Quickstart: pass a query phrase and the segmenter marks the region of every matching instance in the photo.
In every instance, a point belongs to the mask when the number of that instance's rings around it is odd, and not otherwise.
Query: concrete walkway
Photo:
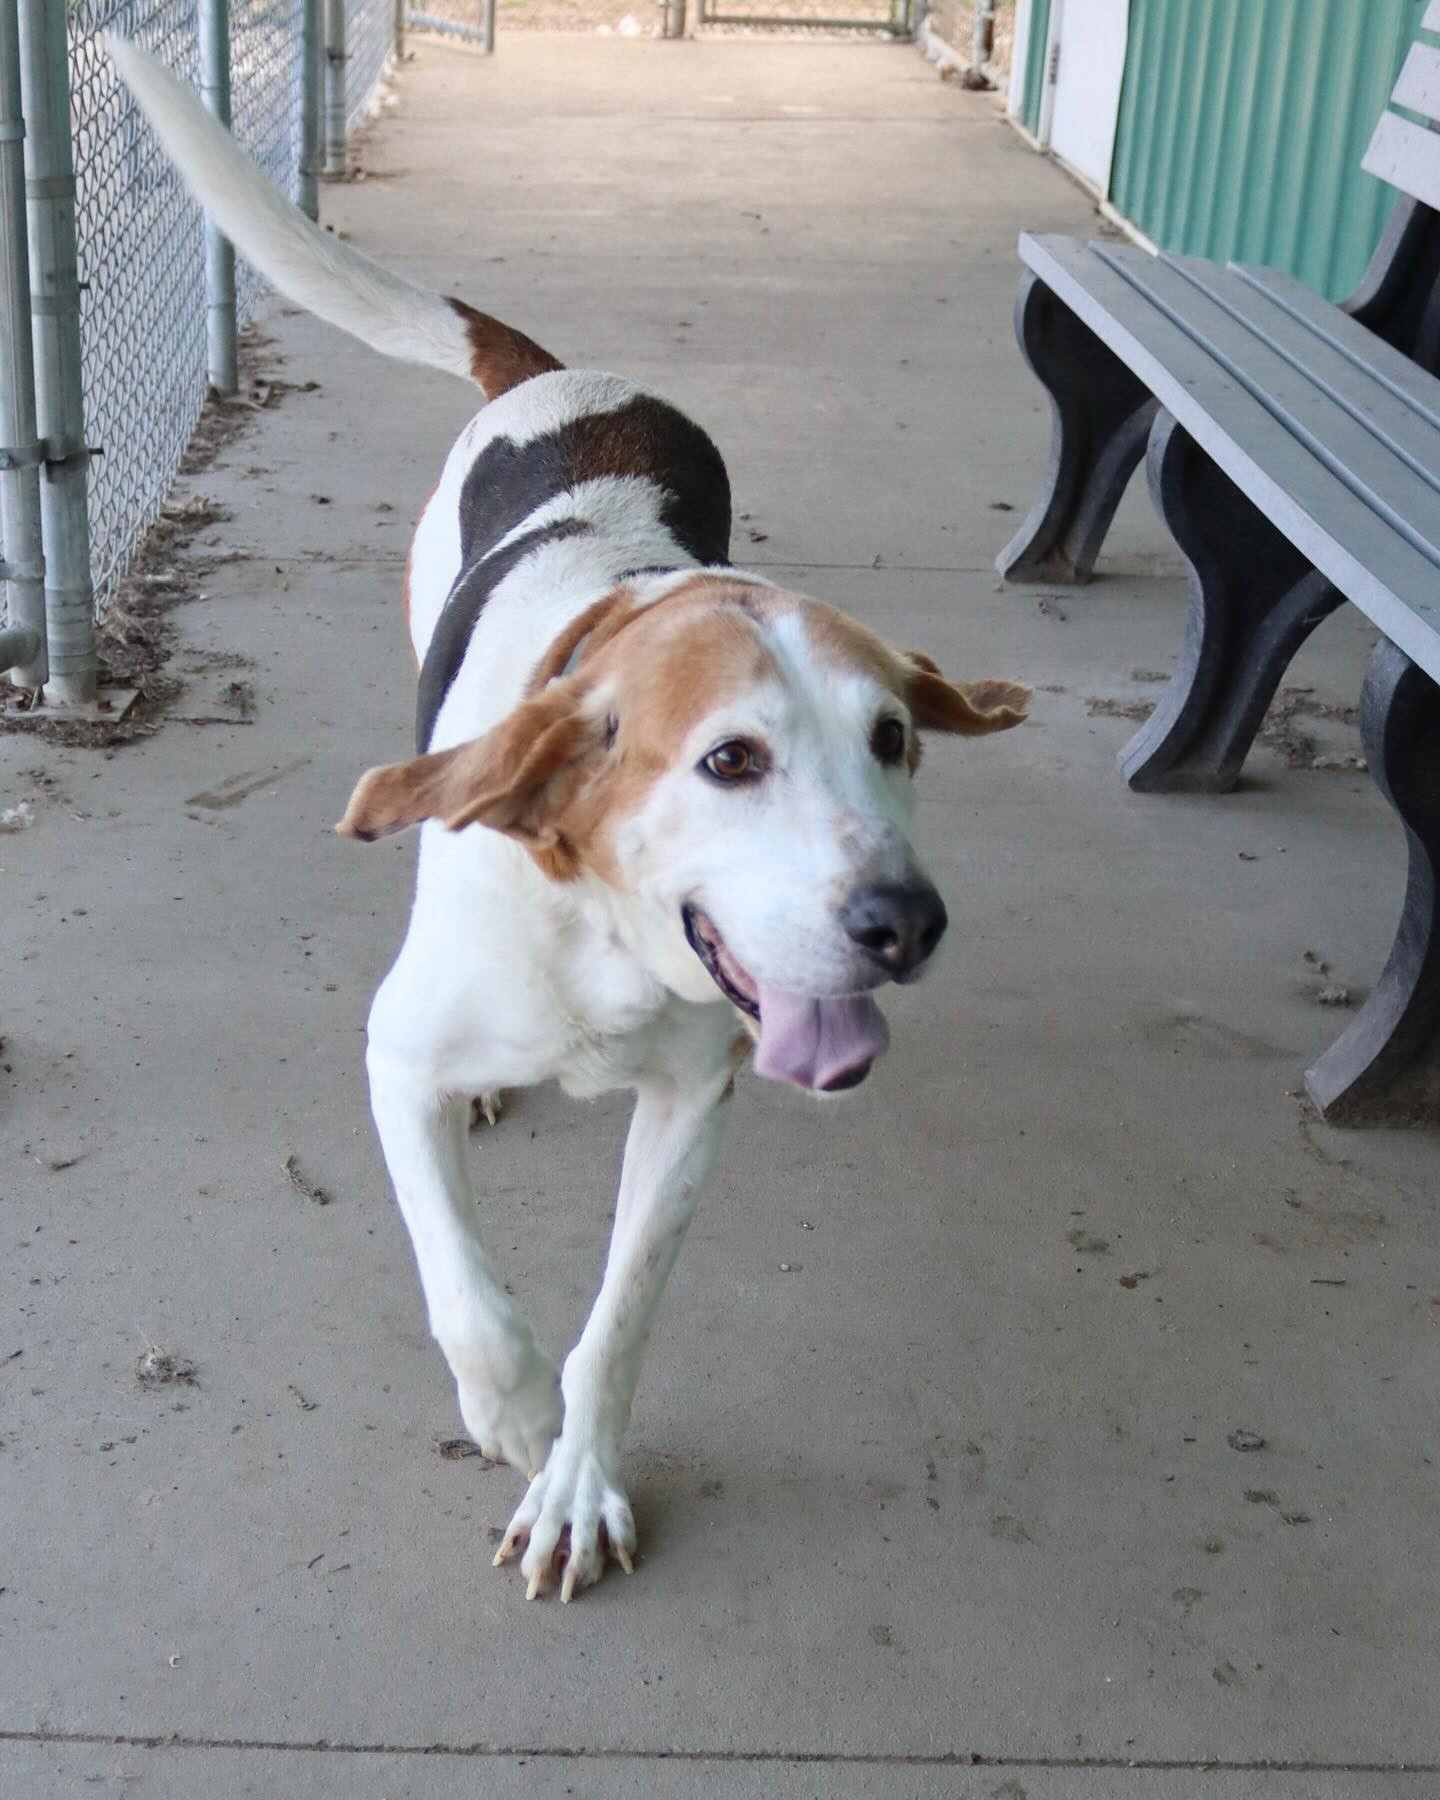
[[[997,590],[991,563],[1043,469],[1047,416],[1009,333],[1018,228],[1092,229],[1085,197],[904,48],[514,38],[493,63],[423,42],[364,158],[373,180],[325,194],[328,214],[362,245],[519,324],[563,356],[647,378],[705,421],[729,455],[741,514],[737,552],[971,675],[1019,675],[1041,687],[1033,726],[991,744],[936,743],[922,772],[923,829],[954,920],[944,969],[891,1008],[895,1052],[856,1097],[819,1107],[747,1081],[722,1166],[670,1290],[630,1437],[642,1563],[562,1611],[488,1565],[521,1486],[515,1473],[436,1452],[460,1427],[368,1121],[360,1065],[364,1010],[403,930],[412,847],[347,845],[329,833],[359,770],[406,752],[413,695],[397,600],[406,529],[470,403],[461,387],[384,362],[277,306],[265,316],[296,392],[192,485],[231,512],[201,543],[243,550],[181,615],[187,714],[215,714],[227,653],[251,657],[259,711],[245,727],[180,725],[110,757],[0,737],[0,792],[35,801],[35,825],[2,838],[5,1325],[0,1344],[0,1793],[52,1797],[814,1796],[874,1800],[1414,1800],[1440,1792],[1437,1410],[1440,1304],[1435,1136],[1332,1133],[1293,1096],[1302,1070],[1344,1019],[1315,1000],[1327,981],[1361,991],[1381,965],[1403,876],[1400,832],[1361,774],[1289,768],[1262,750],[1246,790],[1223,801],[1135,798],[1112,772],[1130,709],[1174,658],[1184,607],[1172,553],[1137,498],[1097,584],[1080,595]],[[525,1093],[474,1149],[497,1255],[554,1350],[571,1340],[597,1277],[626,1107]],[[1324,698],[1355,698],[1366,638],[1350,616],[1329,624],[1294,677]],[[194,1363],[195,1383],[142,1389],[134,1363],[147,1342]],[[281,1168],[290,1155],[330,1204],[305,1198]]]

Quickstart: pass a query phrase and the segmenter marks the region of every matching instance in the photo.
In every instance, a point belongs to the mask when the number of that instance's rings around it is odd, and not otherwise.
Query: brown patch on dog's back
[[[564,365],[550,353],[519,331],[455,298],[449,298],[448,303],[464,322],[466,338],[471,352],[470,373],[489,401],[537,375],[560,370]]]

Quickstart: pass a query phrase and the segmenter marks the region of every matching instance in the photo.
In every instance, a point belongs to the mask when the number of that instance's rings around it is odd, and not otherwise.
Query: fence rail
[[[313,210],[326,67],[343,75],[345,135],[369,115],[396,49],[401,7],[384,0],[172,0],[0,0],[0,540],[7,603],[0,619],[0,670],[62,702],[84,703],[94,692],[93,623],[115,592],[139,543],[159,514],[204,406],[208,384],[234,385],[234,331],[252,316],[264,290],[259,275],[240,262],[225,292],[226,245],[207,245],[203,215],[188,196],[104,53],[102,34],[113,29],[155,53],[222,109],[225,88],[233,132],[280,189]],[[46,389],[66,380],[65,347],[78,325],[78,398],[69,434]],[[19,176],[22,111],[28,203]],[[73,205],[66,185],[73,157]]]

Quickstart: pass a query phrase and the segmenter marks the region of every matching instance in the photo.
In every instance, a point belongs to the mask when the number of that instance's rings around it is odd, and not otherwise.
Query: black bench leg
[[[1070,584],[1086,583],[1121,497],[1141,457],[1156,404],[1144,386],[1047,286],[1031,273],[1023,275],[1015,307],[1015,332],[1026,361],[1052,397],[1053,433],[1045,493],[996,563],[1005,579]]]
[[[1314,627],[1341,603],[1343,596],[1282,536],[1167,412],[1159,414],[1151,433],[1147,467],[1153,500],[1190,565],[1190,611],[1177,668],[1155,712],[1119,754],[1119,765],[1131,788],[1146,792],[1225,792],[1233,786],[1286,667]]]
[[[1440,888],[1440,688],[1389,641],[1382,638],[1373,652],[1361,703],[1361,729],[1370,770],[1405,827],[1409,853],[1408,881],[1398,931],[1380,980],[1349,1027],[1306,1075],[1307,1089],[1325,1118],[1336,1124],[1434,1124],[1440,1116]]]

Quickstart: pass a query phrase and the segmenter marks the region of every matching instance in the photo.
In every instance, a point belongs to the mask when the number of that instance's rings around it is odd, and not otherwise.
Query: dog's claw
[[[497,1124],[502,1108],[502,1093],[498,1090],[472,1097],[471,1130],[477,1129],[482,1119],[492,1128]]]
[[[526,1545],[519,1567],[527,1580],[527,1599],[553,1591],[567,1605],[577,1593],[601,1579],[609,1553],[627,1573],[632,1573],[635,1529],[629,1504],[614,1474],[615,1453],[591,1444],[579,1445],[558,1440],[549,1458],[526,1492],[502,1542],[497,1564],[507,1560],[520,1545]]]

